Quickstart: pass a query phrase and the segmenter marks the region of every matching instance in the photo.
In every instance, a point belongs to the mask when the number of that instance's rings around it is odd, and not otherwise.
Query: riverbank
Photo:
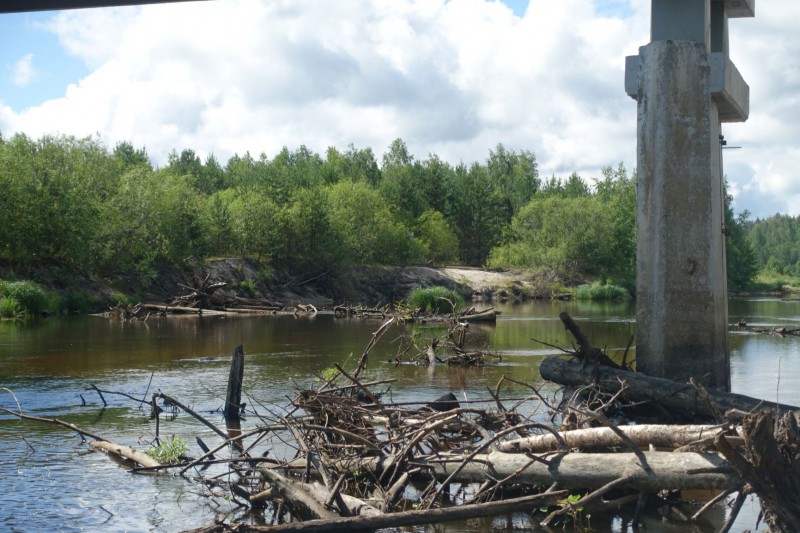
[[[328,264],[303,264],[278,268],[254,260],[234,258],[215,258],[199,263],[187,264],[181,269],[174,267],[162,267],[156,276],[147,280],[118,277],[112,280],[98,277],[59,276],[57,270],[38,275],[34,272],[28,277],[14,276],[0,268],[0,319],[51,314],[79,314],[105,311],[118,304],[133,305],[140,302],[166,303],[178,296],[189,294],[198,280],[205,280],[204,286],[223,284],[217,293],[224,297],[268,300],[281,307],[292,307],[301,304],[310,304],[320,308],[342,305],[380,306],[405,300],[413,289],[440,286],[456,291],[467,301],[523,301],[531,299],[574,298],[596,300],[626,299],[631,296],[624,288],[597,282],[582,285],[570,284],[552,274],[515,271],[487,270],[476,267],[458,266],[429,267],[425,266],[336,266]],[[777,291],[774,284],[754,284],[757,291],[733,293],[729,296],[784,296],[793,290],[791,286],[783,285],[784,292]]]
[[[227,283],[223,290],[230,295],[261,297],[287,305],[307,303],[323,307],[341,303],[375,305],[388,304],[405,299],[413,289],[437,286],[443,286],[454,290],[469,301],[523,299],[549,294],[536,277],[530,274],[508,271],[489,271],[478,268],[458,266],[438,267],[413,266],[409,267],[374,266],[357,266],[341,268],[321,268],[306,270],[301,274],[287,270],[279,271],[252,261],[226,258],[210,260],[200,273],[204,277],[209,275],[209,282]]]

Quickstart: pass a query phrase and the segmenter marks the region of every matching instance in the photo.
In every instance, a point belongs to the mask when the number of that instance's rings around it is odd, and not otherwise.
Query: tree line
[[[589,183],[575,173],[567,179],[541,179],[533,152],[509,150],[499,143],[483,162],[451,164],[430,153],[426,159],[415,159],[401,139],[395,140],[379,161],[370,148],[328,149],[323,157],[303,146],[293,151],[285,148],[273,157],[236,154],[223,164],[211,155],[202,160],[191,148],[171,153],[165,166],[153,167],[145,149],[123,141],[110,150],[97,139],[53,135],[35,139],[18,133],[10,138],[0,137],[0,263],[18,274],[48,271],[100,276],[110,280],[133,278],[143,283],[152,279],[162,267],[217,256],[237,256],[257,259],[276,266],[372,264],[398,265],[459,263],[468,265],[530,269],[547,272],[565,282],[588,279],[608,279],[633,287],[635,275],[635,178],[621,165],[603,169],[602,176]],[[729,237],[753,254],[745,234],[747,222],[730,214]]]

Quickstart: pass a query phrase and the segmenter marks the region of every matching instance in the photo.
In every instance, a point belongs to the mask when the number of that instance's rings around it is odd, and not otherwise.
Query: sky
[[[5,138],[19,132],[34,138],[49,134],[97,137],[111,149],[121,140],[146,149],[155,165],[164,165],[170,152],[190,148],[203,158],[211,154],[224,163],[233,154],[273,157],[285,146],[292,150],[304,145],[323,156],[328,148],[371,148],[379,160],[394,139],[401,137],[417,160],[435,154],[452,164],[483,162],[500,142],[509,150],[534,152],[542,178],[567,177],[575,171],[588,181],[601,177],[601,168],[622,163],[630,170],[636,168],[636,103],[624,91],[624,59],[649,42],[650,0],[341,0],[214,0],[173,4],[0,15],[0,132]],[[750,88],[750,116],[748,122],[722,125],[730,150],[724,151],[724,165],[736,209],[763,218],[779,212],[800,216],[800,94],[800,39],[796,38],[800,7],[798,0],[757,0],[755,17],[730,20],[730,56]]]

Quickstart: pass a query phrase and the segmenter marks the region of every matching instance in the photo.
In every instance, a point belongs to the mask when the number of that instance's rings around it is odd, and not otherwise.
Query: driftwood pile
[[[721,530],[728,531],[748,492],[760,495],[766,520],[775,531],[795,531],[800,519],[797,510],[800,478],[797,418],[791,407],[750,413],[744,398],[707,391],[697,384],[679,384],[668,393],[679,406],[650,395],[646,378],[621,368],[602,367],[602,353],[583,341],[574,361],[561,358],[545,358],[540,371],[551,380],[571,386],[574,392],[558,406],[533,387],[504,376],[484,402],[468,402],[449,394],[424,404],[391,402],[385,389],[393,380],[369,381],[364,376],[370,351],[394,322],[390,318],[375,333],[354,368],[348,370],[339,365],[314,388],[299,388],[284,412],[277,413],[275,406],[258,411],[241,403],[243,351],[234,354],[225,409],[227,428],[222,429],[178,399],[158,391],[150,397],[157,441],[163,405],[187,413],[215,432],[220,441],[210,446],[198,438],[203,455],[174,464],[159,464],[146,456],[65,423],[51,420],[93,440],[91,445],[132,462],[134,472],[182,475],[201,483],[216,497],[229,499],[248,511],[237,515],[248,522],[227,523],[224,517],[195,531],[341,531],[370,530],[514,512],[539,513],[536,519],[544,524],[581,523],[585,514],[632,506],[634,528],[648,502],[689,488],[711,490],[718,494],[688,519],[687,526],[714,504],[738,491],[735,507]],[[720,418],[712,423],[684,425],[643,424],[622,426],[619,420],[632,418],[643,405],[668,412],[675,420],[687,414],[699,419]],[[523,398],[505,398],[502,386],[512,383],[531,392]],[[260,422],[250,429],[241,429],[239,417],[243,411]],[[32,418],[15,411],[1,409],[22,418]],[[780,419],[774,432],[775,415]]]

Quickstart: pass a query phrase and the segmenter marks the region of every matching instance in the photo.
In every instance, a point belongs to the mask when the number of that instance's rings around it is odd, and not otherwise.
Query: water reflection
[[[243,388],[249,404],[280,410],[297,387],[312,386],[319,375],[336,362],[354,365],[380,322],[318,317],[314,319],[285,317],[189,318],[152,319],[145,323],[124,323],[93,317],[70,317],[51,319],[24,326],[0,323],[0,386],[11,389],[27,413],[62,419],[143,450],[154,430],[147,405],[138,406],[125,399],[109,397],[110,406],[104,409],[96,392],[87,389],[91,384],[143,398],[157,389],[183,400],[220,425],[231,352],[239,344],[244,344],[246,368]],[[193,484],[180,478],[133,476],[109,464],[109,459],[90,450],[68,431],[16,420],[0,416],[0,477],[5,501],[0,511],[0,523],[5,530],[137,530],[173,531],[203,525],[224,509],[213,508]],[[595,345],[622,351],[635,333],[633,303],[598,304],[556,301],[497,306],[503,313],[496,325],[472,325],[473,343],[502,355],[500,363],[474,369],[429,368],[391,362],[399,349],[399,336],[415,331],[419,341],[442,334],[442,325],[399,326],[390,330],[370,355],[367,378],[395,380],[385,386],[387,397],[395,401],[431,400],[451,390],[461,400],[489,399],[488,391],[504,375],[539,386],[538,360],[572,343],[557,315],[567,310]],[[747,334],[730,335],[733,390],[796,404],[800,387],[800,339]],[[800,305],[769,299],[731,301],[731,321],[743,319],[752,324],[798,326]],[[535,521],[518,515],[436,528],[450,532],[511,528],[536,531]],[[194,446],[195,434],[210,444],[217,436],[184,415],[170,421],[162,420],[161,433],[183,436]],[[686,531],[686,521],[669,516],[670,510],[655,510],[646,517],[652,531]],[[625,531],[630,528],[624,516],[592,517],[594,531]],[[712,515],[692,526],[695,531],[715,531],[723,521],[724,506],[717,507]],[[514,385],[505,390],[508,396],[527,396],[529,390]],[[740,530],[755,526],[755,514],[739,518]],[[0,391],[2,407],[17,407],[10,394]],[[257,423],[253,418],[243,421],[243,427]]]

